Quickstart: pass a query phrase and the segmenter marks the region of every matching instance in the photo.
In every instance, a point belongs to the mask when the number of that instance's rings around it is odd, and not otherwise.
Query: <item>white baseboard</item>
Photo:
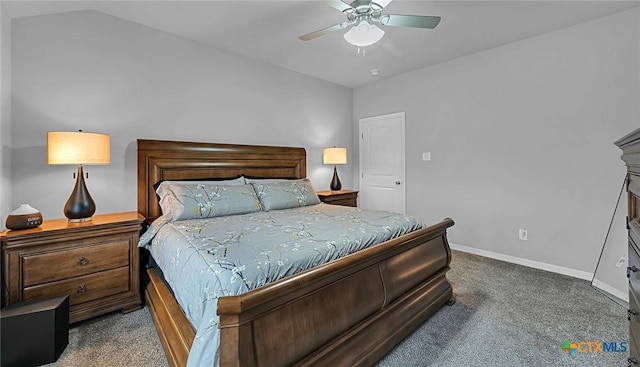
[[[498,253],[480,249],[450,243],[451,249],[474,254],[499,260],[547,271],[591,281],[593,277],[593,273],[586,272],[564,267],[531,260]]]
[[[592,282],[593,286],[617,298],[622,301],[623,301],[628,305],[629,300],[629,296],[628,292],[624,292],[617,289],[603,282],[596,279]]]
[[[586,272],[574,269],[521,258],[489,251],[461,245],[453,244],[450,243],[450,249],[473,254],[529,267],[542,270],[569,276],[590,281],[593,279],[593,273]],[[628,303],[628,294],[610,286],[607,284],[597,280],[592,281],[593,286],[601,290],[610,294],[615,297]]]
[[[543,270],[576,278],[591,281],[593,274],[588,272],[545,263],[513,256],[501,254],[496,252],[478,249],[477,248],[449,243],[449,247],[453,250],[465,252],[515,264],[527,266],[531,268]],[[629,303],[629,294],[600,281],[595,279],[591,284],[595,287],[625,302]]]

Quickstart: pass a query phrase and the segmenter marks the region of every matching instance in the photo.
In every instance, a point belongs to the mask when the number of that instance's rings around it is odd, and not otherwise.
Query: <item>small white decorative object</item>
[[[6,220],[6,228],[13,230],[17,230],[33,228],[37,227],[42,224],[43,219],[41,213],[36,209],[32,207],[28,204],[23,204],[9,214]]]

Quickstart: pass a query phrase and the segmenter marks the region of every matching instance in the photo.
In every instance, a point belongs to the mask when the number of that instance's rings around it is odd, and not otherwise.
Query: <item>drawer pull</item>
[[[85,294],[87,289],[86,290],[86,285],[82,285],[78,287],[77,294],[81,295]]]
[[[638,362],[636,358],[635,357],[631,357],[627,359],[628,367],[632,367],[633,365],[637,365],[637,361]]]
[[[627,278],[630,278],[630,276],[632,272],[635,272],[639,269],[635,266],[629,266],[631,267],[627,267]]]
[[[638,313],[639,312],[634,309],[628,309],[627,312],[627,319],[630,320],[631,320],[631,316],[633,315],[637,315]]]
[[[79,257],[79,258],[77,262],[78,265],[83,266],[87,264],[88,264],[88,260],[83,256]]]

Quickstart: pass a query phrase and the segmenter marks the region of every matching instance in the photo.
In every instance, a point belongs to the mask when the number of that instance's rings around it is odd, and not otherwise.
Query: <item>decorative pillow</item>
[[[213,182],[211,183],[185,184],[165,184],[163,189],[160,204],[164,215],[169,216],[171,221],[190,219],[198,219],[250,213],[262,210],[260,204],[252,185],[221,185]]]
[[[245,181],[247,184],[258,183],[271,183],[286,182],[291,181],[297,179],[277,178],[254,178],[244,177]]]
[[[283,209],[319,204],[320,201],[315,192],[311,183],[307,178],[300,180],[289,180],[280,182],[266,183],[251,183],[254,187],[264,211]]]
[[[233,179],[209,179],[187,180],[170,180],[160,181],[154,184],[154,188],[159,199],[165,194],[165,190],[166,186],[170,184],[175,185],[193,185],[200,184],[209,185],[213,184],[218,185],[246,185],[245,179],[243,176],[239,176]]]

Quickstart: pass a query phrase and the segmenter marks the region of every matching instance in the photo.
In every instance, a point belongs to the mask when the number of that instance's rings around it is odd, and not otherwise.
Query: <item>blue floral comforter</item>
[[[422,223],[412,217],[396,213],[366,210],[325,204],[318,204],[304,207],[214,218],[186,220],[171,222],[166,218],[160,217],[140,239],[140,246],[148,249],[163,272],[166,280],[171,287],[179,304],[196,330],[196,336],[189,357],[188,366],[211,366],[217,363],[219,336],[216,311],[218,297],[240,294],[277,280],[413,231],[423,227]]]

